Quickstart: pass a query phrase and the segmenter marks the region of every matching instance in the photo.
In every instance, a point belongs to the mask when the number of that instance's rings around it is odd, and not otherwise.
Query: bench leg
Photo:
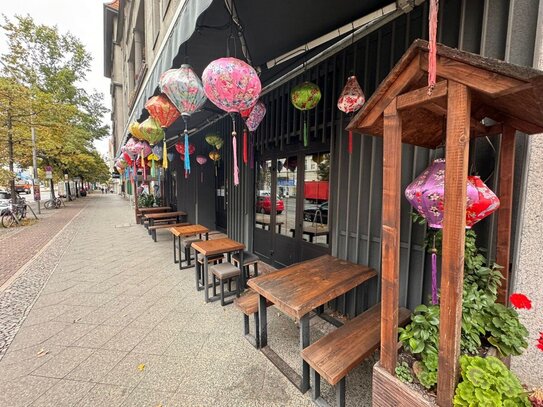
[[[173,252],[174,260],[174,264],[176,264],[178,263],[176,254],[176,236],[172,234],[173,240]]]
[[[254,316],[255,332],[254,337],[255,335],[255,342],[257,350],[259,347],[260,349],[260,338],[259,319],[259,313],[255,311]]]
[[[245,314],[243,314],[244,322],[244,335],[247,336],[250,334],[249,316]]]
[[[212,281],[213,286],[212,289],[213,297],[215,297],[217,295],[216,290],[216,286],[217,284],[215,275],[213,273],[212,278],[213,283]],[[222,288],[221,290],[221,295],[222,293]],[[222,281],[221,279],[221,283],[222,285]],[[222,299],[222,296],[221,297]]]
[[[265,348],[267,345],[267,302],[265,297],[259,295],[259,306],[258,310],[260,330],[259,336],[260,346]]]
[[[343,377],[340,381],[340,382],[335,385],[336,397],[336,406],[341,407],[345,407],[345,391],[346,377]]]
[[[154,242],[157,242],[157,234],[156,229],[153,229],[152,232],[152,237]]]
[[[312,388],[312,400],[315,401],[320,398],[321,394],[320,381],[320,374],[316,372],[312,367],[310,370],[311,374]]]

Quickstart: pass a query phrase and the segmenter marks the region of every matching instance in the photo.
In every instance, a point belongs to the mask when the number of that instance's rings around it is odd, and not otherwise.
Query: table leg
[[[147,226],[148,230],[148,234],[151,235],[151,231],[150,227],[153,226],[154,226],[154,221],[153,219],[149,219]]]
[[[309,324],[310,320],[310,314],[308,313],[300,318],[300,346],[301,350],[309,346],[310,342],[310,328]],[[306,361],[302,359],[302,377],[300,390],[303,394],[309,389],[310,369],[309,365]]]
[[[206,241],[209,240],[209,234],[207,231],[205,234],[205,239]]]
[[[313,243],[314,234],[309,233],[311,234],[309,234],[309,239],[310,243]]]
[[[182,258],[181,241],[181,237],[179,234],[178,239],[178,250],[179,266],[180,271],[182,268]]]
[[[204,289],[205,302],[208,303],[209,301],[209,293],[208,274],[208,256],[204,254],[204,262],[203,266],[204,272],[204,282],[203,280],[204,286],[205,291]]]
[[[265,297],[259,295],[259,312],[260,344],[261,348],[266,347],[267,345],[267,302]]]
[[[240,265],[239,263],[241,275],[240,276],[240,292],[243,292],[245,288],[246,284],[246,282],[244,270],[244,265],[243,267],[244,261],[244,251],[240,249],[239,253]]]
[[[173,240],[173,250],[174,260],[174,264],[178,262],[177,261],[176,254],[177,254],[176,249],[177,251],[176,246],[176,236],[172,234]]]

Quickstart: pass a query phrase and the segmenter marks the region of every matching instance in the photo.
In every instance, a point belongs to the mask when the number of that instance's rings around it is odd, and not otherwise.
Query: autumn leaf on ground
[[[42,348],[36,355],[37,357],[41,357],[46,355],[50,352]]]
[[[141,363],[143,364],[139,364],[137,368],[138,368],[139,371],[144,371],[145,367],[145,364]]]

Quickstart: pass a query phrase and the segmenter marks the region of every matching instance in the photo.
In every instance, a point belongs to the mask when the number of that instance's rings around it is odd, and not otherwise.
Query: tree
[[[110,129],[102,123],[102,117],[107,111],[103,104],[103,95],[97,92],[89,93],[79,85],[85,81],[90,67],[91,56],[87,52],[80,40],[70,34],[61,34],[56,27],[36,24],[30,16],[16,16],[13,22],[4,17],[4,24],[0,26],[4,31],[8,40],[8,52],[2,56],[2,70],[0,74],[0,148],[3,157],[8,157],[7,162],[0,162],[10,168],[12,188],[14,192],[14,163],[29,167],[32,158],[31,151],[30,125],[38,129],[37,152],[41,164],[53,166],[55,179],[61,179],[65,171],[74,176],[84,176],[88,179],[105,178],[104,167],[108,178],[107,167],[94,148],[93,141],[107,135]]]

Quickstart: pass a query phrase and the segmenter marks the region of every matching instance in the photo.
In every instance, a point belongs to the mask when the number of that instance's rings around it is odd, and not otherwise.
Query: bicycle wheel
[[[53,203],[55,203],[51,200],[48,200],[44,202],[44,207],[47,209],[52,209],[53,207]]]
[[[6,228],[10,228],[15,222],[15,220],[12,214],[5,214],[7,215],[3,215],[1,221],[3,227]]]

